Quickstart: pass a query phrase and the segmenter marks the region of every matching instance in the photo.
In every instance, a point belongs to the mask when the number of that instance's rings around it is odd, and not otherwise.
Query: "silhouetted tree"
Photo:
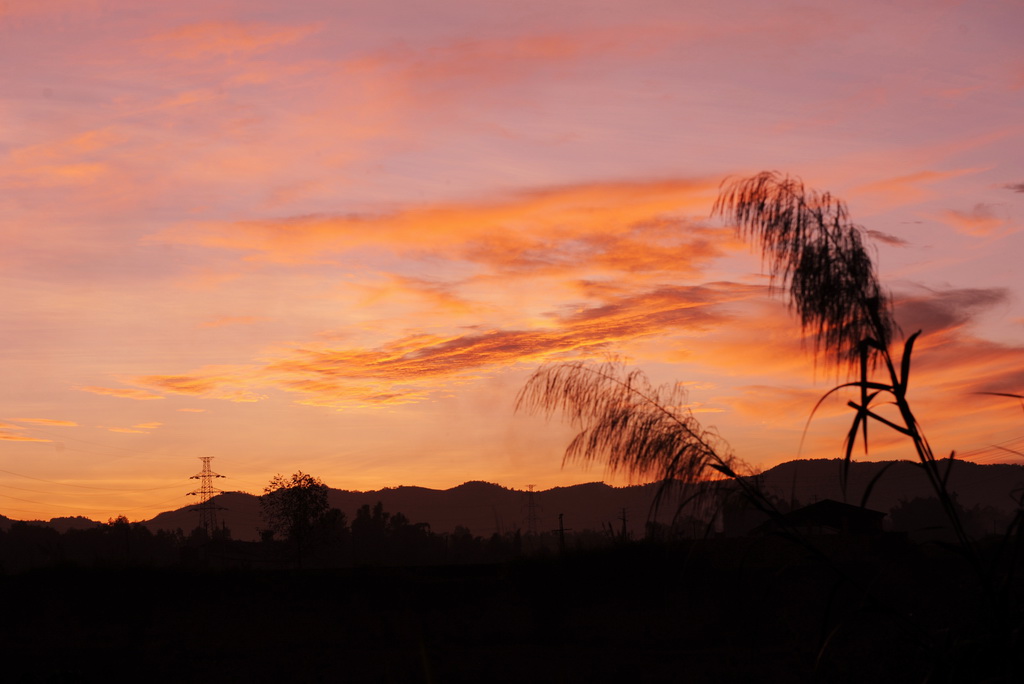
[[[122,514],[115,517],[109,518],[106,524],[109,537],[114,540],[114,544],[121,549],[121,561],[126,564],[131,557],[132,547],[132,535],[131,524],[128,518]]]
[[[481,553],[482,541],[479,537],[475,537],[467,527],[458,524],[448,538],[448,562],[461,563],[471,562],[480,557]]]
[[[330,508],[315,522],[311,529],[308,541],[309,554],[318,565],[333,567],[344,565],[350,563],[350,531],[347,526],[345,514],[338,508]]]
[[[205,527],[198,526],[192,529],[185,541],[186,544],[191,547],[198,547],[207,545],[211,540],[211,536]]]
[[[922,540],[956,541],[949,526],[949,521],[944,512],[940,501],[935,497],[918,497],[908,500],[900,500],[899,504],[891,509],[889,513],[892,529],[897,531],[910,533],[912,538]],[[959,513],[963,514],[963,509],[954,496],[954,503]]]
[[[354,562],[359,565],[414,565],[440,562],[444,556],[444,543],[441,537],[431,533],[429,523],[413,523],[402,512],[390,513],[384,510],[382,502],[378,501],[374,506],[364,505],[357,510],[351,525],[352,553]]]
[[[5,535],[1,538],[0,553],[3,563],[3,570],[10,572],[56,564],[61,558],[60,534],[51,528],[20,521],[14,521]]]
[[[387,541],[387,531],[390,514],[384,511],[382,502],[378,502],[371,508],[367,503],[357,510],[351,526],[354,559],[358,564],[380,564],[384,560]]]
[[[308,474],[299,471],[289,477],[285,477],[279,474],[272,478],[260,500],[263,518],[270,530],[285,537],[295,547],[297,560],[301,566],[303,548],[315,526],[327,512],[329,507],[327,497],[328,488],[322,481]]]

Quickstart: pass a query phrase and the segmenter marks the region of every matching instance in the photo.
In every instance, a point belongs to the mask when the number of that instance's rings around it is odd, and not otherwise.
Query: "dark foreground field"
[[[635,545],[551,559],[494,565],[326,570],[47,569],[0,577],[4,607],[0,637],[6,681],[280,682],[805,682],[1021,681],[1019,609],[991,612],[967,568],[948,552],[891,539],[820,539],[828,559],[816,557],[775,538],[706,541],[673,548]],[[1012,604],[1021,594],[1015,590],[999,599]]]

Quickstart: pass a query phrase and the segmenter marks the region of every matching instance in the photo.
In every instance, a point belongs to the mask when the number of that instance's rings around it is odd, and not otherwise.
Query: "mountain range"
[[[427,523],[435,533],[450,533],[460,525],[479,537],[518,530],[527,532],[531,497],[528,492],[474,480],[446,490],[404,486],[365,492],[329,489],[329,505],[343,511],[350,522],[360,506],[381,503],[386,512],[404,514],[412,523]],[[904,501],[933,496],[922,469],[913,462],[852,462],[845,497],[841,485],[842,460],[801,460],[780,464],[756,476],[764,490],[786,504],[805,505],[824,498],[859,503],[870,482],[885,468],[872,490],[866,507],[886,513]],[[619,488],[597,482],[538,491],[532,494],[537,533],[557,530],[560,513],[566,530],[621,531],[623,523],[634,538],[642,535],[658,488],[657,482]],[[981,465],[965,462],[953,462],[948,485],[964,508],[991,507],[1007,514],[1017,509],[1024,482],[1024,465],[995,464]],[[262,523],[258,496],[242,492],[224,492],[213,499],[219,520],[228,527],[235,539],[257,540]],[[163,513],[141,523],[151,530],[192,530],[199,522],[194,505]],[[30,521],[62,531],[100,524],[85,517]],[[656,519],[664,521],[671,516],[673,506],[664,506]],[[13,521],[0,515],[0,527],[7,529]]]

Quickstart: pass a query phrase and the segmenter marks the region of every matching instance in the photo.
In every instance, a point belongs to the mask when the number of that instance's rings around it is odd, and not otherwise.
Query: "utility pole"
[[[538,506],[535,499],[536,493],[534,490],[535,484],[528,484],[527,501],[527,535],[536,536],[539,522],[539,517],[537,511]]]
[[[558,516],[559,526],[557,530],[552,530],[558,532],[559,536],[559,554],[564,555],[566,549],[565,540],[565,531],[572,531],[572,528],[565,528],[563,521],[563,514],[559,512]]]
[[[200,479],[200,487],[187,494],[191,496],[199,496],[198,506],[190,510],[200,512],[200,525],[206,532],[210,537],[216,529],[216,510],[226,510],[214,504],[212,499],[214,495],[223,492],[213,486],[213,479],[226,477],[211,471],[210,462],[213,457],[199,457],[203,464],[202,471],[198,474],[191,476],[190,479]]]
[[[621,533],[621,538],[622,542],[626,542],[628,538],[627,527],[627,523],[626,508],[622,508],[621,511],[622,511],[620,519],[622,524]]]

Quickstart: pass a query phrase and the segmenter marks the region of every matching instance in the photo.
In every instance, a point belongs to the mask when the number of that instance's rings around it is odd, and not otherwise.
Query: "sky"
[[[808,424],[814,402],[843,378],[816,364],[784,299],[772,294],[758,254],[710,210],[723,181],[775,169],[844,199],[867,239],[904,333],[924,331],[915,349],[910,399],[936,452],[982,462],[1024,462],[1024,413],[1020,402],[979,392],[1024,393],[1024,45],[1024,6],[1016,0],[839,3],[555,0],[345,0],[139,3],[135,0],[3,0],[0,14],[0,514],[19,520],[81,515],[100,520],[123,514],[136,521],[194,502],[202,457],[211,457],[219,488],[259,493],[274,473],[310,472],[333,487],[357,491],[408,485],[445,489],[471,480],[542,489],[599,480],[626,485],[625,477],[561,461],[572,430],[557,419],[514,412],[515,395],[540,363],[619,356],[658,383],[683,384],[695,416],[756,469],[802,458],[837,458],[852,414],[842,396],[826,402]],[[865,459],[914,458],[910,443],[878,429]]]

